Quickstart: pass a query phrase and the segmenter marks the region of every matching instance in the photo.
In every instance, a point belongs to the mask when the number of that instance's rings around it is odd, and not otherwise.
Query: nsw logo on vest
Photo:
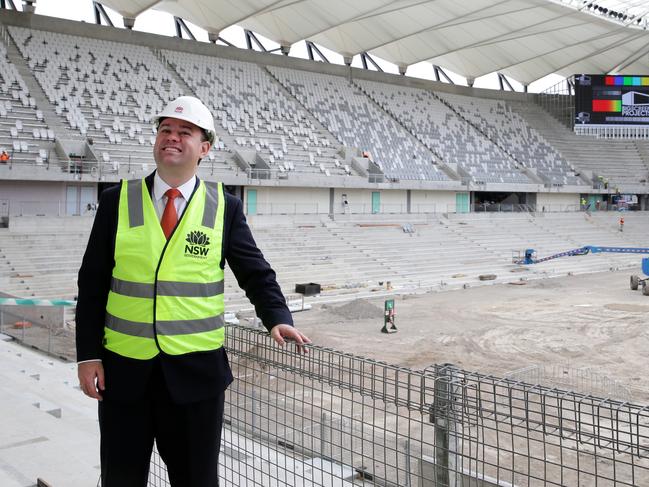
[[[210,240],[206,234],[200,231],[192,231],[187,234],[186,239],[187,244],[185,246],[185,256],[202,259],[206,259],[209,251]]]

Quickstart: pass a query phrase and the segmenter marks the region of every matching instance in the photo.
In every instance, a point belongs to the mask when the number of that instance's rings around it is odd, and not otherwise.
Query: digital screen
[[[575,76],[575,124],[606,125],[649,125],[649,76],[603,75],[593,75],[581,74]]]

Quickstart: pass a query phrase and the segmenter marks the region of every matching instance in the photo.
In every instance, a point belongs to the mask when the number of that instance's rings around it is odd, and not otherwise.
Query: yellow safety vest
[[[166,240],[147,187],[144,180],[122,181],[119,203],[118,223],[115,246],[115,263],[106,309],[106,318],[104,330],[104,346],[109,350],[125,357],[144,360],[153,358],[161,351],[172,356],[221,348],[224,341],[224,272],[220,267],[224,218],[224,196],[222,183],[200,182],[170,239]]]

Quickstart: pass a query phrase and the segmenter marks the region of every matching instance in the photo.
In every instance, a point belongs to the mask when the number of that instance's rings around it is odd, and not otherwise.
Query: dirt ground
[[[529,282],[525,285],[490,285],[462,290],[405,296],[394,296],[398,333],[386,334],[380,332],[383,322],[383,300],[358,300],[345,304],[314,304],[313,309],[294,314],[295,324],[312,339],[315,344],[418,370],[435,363],[452,363],[464,369],[499,376],[515,370],[534,365],[569,367],[573,370],[588,369],[596,375],[596,383],[615,381],[632,391],[631,401],[649,405],[649,297],[629,289],[629,271],[573,276]],[[589,386],[574,387],[584,393]]]

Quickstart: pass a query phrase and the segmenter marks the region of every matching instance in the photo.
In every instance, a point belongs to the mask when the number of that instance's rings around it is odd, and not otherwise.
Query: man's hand
[[[297,347],[297,351],[305,354],[309,352],[303,345],[311,343],[311,340],[306,335],[302,334],[299,330],[292,326],[287,324],[278,324],[273,327],[270,332],[271,337],[282,347],[286,343],[285,338],[295,342]]]
[[[104,376],[104,369],[101,361],[97,360],[98,361],[91,361],[78,364],[78,372],[79,384],[82,391],[87,396],[101,401],[102,399],[100,392],[105,389]]]

